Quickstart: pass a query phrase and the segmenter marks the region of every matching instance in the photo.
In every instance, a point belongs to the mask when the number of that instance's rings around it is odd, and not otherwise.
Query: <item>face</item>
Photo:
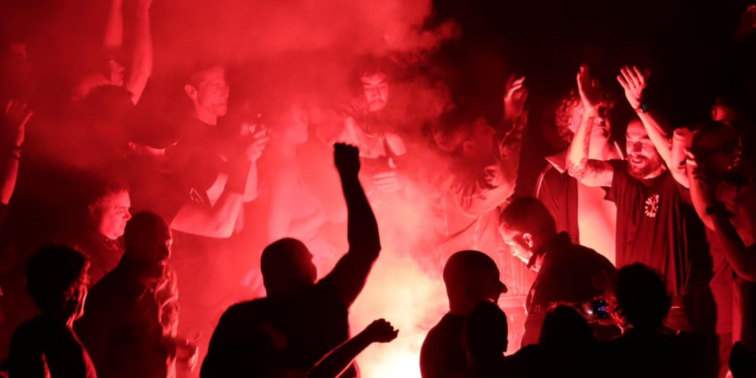
[[[739,163],[741,155],[741,150],[737,136],[732,129],[728,128],[715,133],[701,134],[695,136],[692,150],[700,164],[700,168],[708,175],[712,175],[717,176],[726,174]]]
[[[527,264],[530,260],[533,254],[531,243],[528,243],[529,235],[513,228],[509,227],[505,224],[502,224],[499,228],[499,232],[502,239],[511,249],[514,256]]]
[[[475,120],[473,136],[470,140],[463,142],[464,155],[475,162],[488,162],[494,155],[494,145],[493,138],[496,132],[494,128],[490,126],[486,120],[482,117]]]
[[[169,227],[161,227],[161,229],[154,230],[148,234],[143,235],[137,242],[138,243],[135,247],[138,251],[138,261],[145,276],[150,279],[157,279],[163,276],[170,256],[173,241]]]
[[[122,191],[110,195],[100,201],[92,211],[93,219],[100,234],[111,240],[115,240],[123,236],[125,229],[127,223],[131,217],[129,210],[131,205],[128,191]]]
[[[650,139],[642,124],[639,120],[633,120],[628,125],[626,136],[626,141],[628,168],[628,173],[632,176],[639,179],[653,178],[653,175],[657,175],[663,164],[660,156]]]
[[[85,302],[87,297],[89,281],[90,277],[88,272],[89,268],[89,265],[87,265],[79,279],[64,293],[64,311],[66,312],[66,316],[74,320],[80,319],[84,313]]]
[[[721,122],[725,124],[730,124],[736,117],[735,111],[732,107],[728,106],[726,102],[721,98],[717,98],[714,103],[711,110],[711,115],[713,121]]]
[[[374,112],[381,110],[386,106],[389,96],[389,86],[388,79],[385,74],[379,73],[363,76],[361,78],[363,92],[368,103],[369,111]]]
[[[308,114],[302,106],[297,105],[292,107],[290,116],[290,121],[288,125],[285,125],[286,128],[283,134],[283,138],[286,142],[298,145],[305,143],[308,139],[308,127],[309,125]]]
[[[202,79],[196,87],[188,85],[186,89],[187,93],[192,100],[196,112],[202,112],[211,114],[220,117],[225,116],[228,110],[229,85],[225,77],[225,70],[221,67],[216,67],[208,70],[201,75]]]

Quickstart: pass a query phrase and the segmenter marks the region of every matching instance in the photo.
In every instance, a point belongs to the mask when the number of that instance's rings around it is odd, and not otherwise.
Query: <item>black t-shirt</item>
[[[271,373],[289,370],[309,370],[328,353],[349,338],[348,309],[339,296],[337,291],[330,281],[324,279],[314,286],[292,296],[265,298],[237,304],[228,309],[222,317],[211,339],[207,357],[203,363],[201,374],[202,378],[236,376],[265,376]],[[356,368],[351,367],[341,376],[345,378],[356,376]]]
[[[675,295],[687,294],[695,287],[707,286],[711,273],[711,262],[703,226],[692,205],[689,191],[677,183],[669,172],[665,172],[659,177],[649,180],[639,180],[629,175],[627,161],[617,160],[609,161],[614,169],[612,185],[606,198],[617,204],[617,219],[616,260],[618,268],[638,262],[646,265],[660,272],[667,282],[668,290]]]
[[[421,348],[420,361],[421,373],[423,378],[443,378],[462,371],[466,370],[466,353],[462,343],[462,339],[466,318],[462,316],[450,314],[446,314],[436,326],[430,330]]]
[[[40,317],[36,317],[21,325],[16,331],[11,342],[9,361],[9,373],[11,377],[40,378],[48,377],[47,373],[53,377],[88,378],[97,378],[94,366],[86,350],[71,329],[62,324],[51,323]]]

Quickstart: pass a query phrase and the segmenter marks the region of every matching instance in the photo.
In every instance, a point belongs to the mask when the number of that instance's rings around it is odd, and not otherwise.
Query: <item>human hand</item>
[[[628,102],[633,109],[638,109],[642,104],[644,97],[644,91],[646,87],[646,82],[649,75],[642,72],[635,66],[626,66],[620,69],[620,75],[617,76],[617,79],[623,88]]]
[[[360,167],[359,149],[351,145],[340,143],[336,143],[334,146],[334,159],[336,167],[340,175],[356,177],[359,173]]]
[[[373,181],[375,186],[381,190],[387,193],[394,193],[399,191],[404,188],[405,178],[403,174],[396,170],[390,170],[388,171],[379,173],[373,176]]]
[[[259,126],[259,131],[254,125],[249,128],[250,135],[242,138],[243,147],[245,156],[252,162],[257,161],[261,156],[270,138],[267,129]]]
[[[579,92],[586,114],[594,115],[598,114],[598,110],[602,100],[602,92],[598,80],[591,78],[590,69],[587,65],[582,65],[577,75],[577,83]]]
[[[25,128],[33,114],[33,112],[24,101],[9,100],[5,105],[0,116],[0,127],[6,142],[16,148],[20,148],[25,139]]]
[[[387,343],[393,341],[398,335],[399,330],[395,330],[393,326],[389,322],[384,319],[378,319],[373,322],[363,331],[366,336],[373,342]]]
[[[504,103],[504,114],[505,120],[512,121],[517,119],[523,115],[528,97],[529,93],[527,89],[524,85],[525,76],[517,78],[515,75],[511,75],[508,80],[505,87],[505,93],[503,101]]]
[[[175,349],[176,356],[176,360],[189,370],[192,371],[195,369],[198,362],[199,353],[199,349],[197,345],[183,338],[174,338],[173,341]]]

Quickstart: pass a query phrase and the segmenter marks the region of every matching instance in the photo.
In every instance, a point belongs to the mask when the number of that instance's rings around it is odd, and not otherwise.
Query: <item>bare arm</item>
[[[358,178],[360,165],[359,160],[359,153],[358,148],[342,144],[336,144],[334,148],[335,162],[341,178],[342,188],[346,202],[348,214],[348,237],[349,249],[347,254],[340,259],[334,268],[325,279],[333,282],[334,286],[339,292],[344,304],[348,306],[355,300],[364,286],[373,264],[378,258],[381,248],[380,239],[377,221]]]
[[[373,322],[364,330],[349,340],[343,343],[325,356],[318,362],[310,372],[307,378],[335,378],[341,375],[352,363],[355,358],[371,344],[377,342],[387,343],[393,340],[397,337],[399,331],[394,329],[391,324],[382,319]]]
[[[25,138],[25,128],[33,113],[25,103],[16,101],[9,101],[2,110],[2,119],[0,119],[0,127],[4,135],[2,142],[4,146],[7,146],[7,150],[2,152],[4,156],[0,156],[0,203],[7,205],[8,204],[15,189],[18,173],[21,148]]]
[[[185,203],[171,223],[171,229],[191,234],[209,237],[224,238],[230,237],[233,233],[235,225],[242,208],[244,188],[249,169],[252,163],[247,161],[237,163],[232,172],[229,172],[229,178],[223,191],[218,200],[212,207],[202,206],[190,201]]]
[[[112,0],[110,4],[108,19],[106,25],[105,34],[103,40],[104,47],[108,50],[116,50],[121,48],[123,43],[123,30],[124,26],[123,19],[123,0]]]
[[[153,70],[153,52],[149,10],[152,0],[137,0],[135,20],[135,40],[134,51],[131,64],[129,76],[125,83],[125,89],[132,93],[132,103],[137,104],[142,95]]]

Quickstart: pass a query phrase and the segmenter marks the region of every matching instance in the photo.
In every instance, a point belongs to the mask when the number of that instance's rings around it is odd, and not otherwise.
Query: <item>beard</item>
[[[659,154],[649,158],[645,156],[638,155],[636,156],[628,156],[628,171],[629,175],[637,179],[643,179],[647,178],[647,176],[656,171],[661,167],[662,163]],[[634,163],[630,160],[638,160],[638,162]]]

